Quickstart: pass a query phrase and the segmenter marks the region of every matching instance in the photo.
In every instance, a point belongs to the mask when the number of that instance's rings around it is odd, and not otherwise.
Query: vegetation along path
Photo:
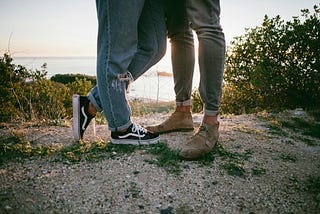
[[[196,161],[182,161],[177,154],[177,149],[193,134],[184,132],[171,133],[162,135],[160,144],[152,146],[121,146],[108,143],[109,133],[105,124],[97,124],[95,137],[91,126],[89,128],[86,139],[79,143],[73,142],[71,126],[67,123],[58,126],[43,124],[16,124],[10,123],[2,124],[0,131],[0,213],[320,213],[320,151],[319,120],[299,109],[275,114],[267,113],[233,116],[221,115],[221,133],[220,142],[213,152]],[[166,112],[133,118],[145,126],[163,121],[169,115]],[[195,126],[201,121],[200,115],[194,114]]]

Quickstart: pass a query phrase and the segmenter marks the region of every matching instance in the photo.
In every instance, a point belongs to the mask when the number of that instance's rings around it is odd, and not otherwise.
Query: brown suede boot
[[[146,127],[146,129],[152,132],[157,133],[165,133],[177,131],[193,131],[194,127],[193,126],[193,122],[191,112],[187,112],[175,111],[169,118],[159,125]]]
[[[189,142],[185,143],[187,144],[181,149],[180,154],[183,158],[191,160],[191,159],[195,159],[199,157],[212,151],[212,150],[217,143],[218,142],[219,134],[218,130],[219,128],[219,124],[212,126],[203,123],[194,135]]]

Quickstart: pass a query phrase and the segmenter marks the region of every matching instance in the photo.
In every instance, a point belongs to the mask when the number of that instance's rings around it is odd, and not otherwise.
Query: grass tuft
[[[278,157],[284,161],[291,162],[296,162],[297,160],[298,159],[294,156],[289,154],[282,154]]]
[[[229,151],[220,144],[217,144],[215,148],[212,152],[205,155],[196,160],[201,165],[211,165],[218,156],[224,162],[219,166],[223,169],[226,170],[229,175],[235,176],[244,177],[246,173],[246,171],[244,168],[244,161],[245,161],[249,160],[252,156],[253,152],[251,150],[247,150],[243,153],[233,152]]]
[[[148,153],[156,156],[157,157],[151,160],[144,160],[147,162],[151,164],[155,164],[160,167],[164,168],[168,173],[177,174],[179,174],[182,170],[180,166],[180,162],[182,161],[179,155],[178,151],[172,150],[164,143],[158,143],[158,144],[148,147],[147,152]]]
[[[223,164],[222,163],[222,168],[226,170],[228,174],[234,176],[243,177],[245,176],[245,172],[246,172],[243,166],[244,165],[242,161],[238,160],[234,162],[231,162],[233,161]]]
[[[106,142],[101,139],[97,139],[93,142],[87,141],[82,141],[68,146],[64,146],[61,144],[52,144],[47,146],[35,145],[31,142],[23,142],[23,138],[17,134],[0,139],[0,165],[6,162],[20,160],[34,156],[46,157],[53,156],[55,161],[59,162],[60,161],[68,164],[83,161],[97,161],[108,158],[115,158],[131,154],[136,151],[142,150],[147,154],[151,154],[153,157],[144,161],[150,164],[154,164],[162,168],[169,173],[179,175],[183,170],[183,166],[181,165],[182,159],[180,156],[178,151],[170,149],[167,144],[161,142],[155,145],[144,146],[122,145],[117,145]],[[252,150],[247,150],[243,153],[233,152],[227,150],[222,145],[218,144],[214,150],[194,161],[200,165],[205,166],[212,165],[218,156],[224,162],[219,165],[231,175],[244,176],[245,172],[243,165],[245,160],[246,161],[252,157]]]
[[[263,175],[266,174],[267,170],[263,168],[252,168],[251,171],[252,175],[257,176]]]
[[[309,177],[307,181],[307,190],[312,193],[316,194],[320,194],[320,177]]]
[[[276,135],[284,137],[289,137],[295,140],[299,140],[305,143],[310,146],[314,146],[319,145],[314,138],[320,138],[320,123],[319,114],[320,110],[309,113],[312,117],[299,117],[291,115],[280,116],[284,114],[275,115],[271,115],[268,117],[260,117],[260,118],[269,122],[267,126],[269,129],[269,134]]]

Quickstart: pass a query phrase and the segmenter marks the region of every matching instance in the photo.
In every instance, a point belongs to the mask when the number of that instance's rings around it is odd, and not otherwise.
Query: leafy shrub
[[[72,114],[67,112],[67,109],[71,109],[70,94],[70,90],[65,86],[61,84],[57,84],[49,80],[43,79],[39,81],[32,82],[32,88],[35,89],[30,92],[31,96],[30,101],[29,101],[32,106],[31,112],[32,116],[31,120],[32,119],[59,119],[68,117]]]
[[[263,110],[278,110],[301,107],[311,109],[320,105],[320,16],[320,10],[318,6],[314,6],[314,11],[313,15],[309,10],[302,10],[301,21],[298,17],[294,17],[292,21],[284,22],[279,16],[270,19],[266,15],[261,26],[251,29],[247,29],[245,34],[236,38],[231,42],[231,46],[227,51],[223,89],[220,110],[223,113],[232,113],[236,114],[251,113]],[[198,112],[202,111],[203,105],[198,90],[194,90],[192,94],[193,103],[192,112]]]
[[[77,77],[74,81],[67,84],[65,85],[70,89],[71,93],[72,94],[76,94],[85,95],[89,93],[93,86],[91,81],[90,81],[85,78],[79,78]]]
[[[3,122],[13,120],[22,120],[47,119],[54,119],[68,117],[65,104],[67,104],[66,100],[70,99],[70,90],[65,86],[61,84],[55,83],[45,78],[47,72],[45,63],[40,70],[29,70],[22,66],[13,64],[11,56],[5,53],[4,56],[0,58],[0,70],[1,76],[0,85],[0,94],[1,106],[0,121]]]
[[[14,120],[21,120],[26,121],[31,120],[48,119],[53,120],[66,118],[70,118],[72,115],[72,94],[77,93],[77,94],[86,95],[91,89],[96,78],[84,75],[56,75],[50,80],[46,79],[47,72],[45,63],[40,70],[30,70],[20,65],[16,65],[12,63],[12,59],[10,55],[5,53],[3,57],[0,57],[0,105],[1,109],[0,116],[0,122],[4,122]]]
[[[12,64],[12,59],[8,54],[4,54],[4,56],[0,58],[0,76],[1,74],[0,83],[0,121],[5,121],[10,120],[12,119],[12,115],[18,110],[20,105],[17,101],[17,95],[13,89],[13,85],[19,84],[21,81],[21,77],[26,71],[26,69],[22,67],[18,67]]]
[[[285,23],[279,16],[271,19],[265,16],[262,26],[247,30],[245,35],[235,38],[231,44],[231,49],[227,52],[225,75],[225,82],[221,107],[223,112],[236,113],[253,112],[257,109],[277,109],[302,107],[306,108],[316,106],[320,106],[320,75],[319,71],[320,65],[320,10],[318,6],[314,6],[314,11],[313,15],[309,10],[302,10],[301,21],[298,17],[294,17],[293,20]]]
[[[57,74],[53,76],[49,79],[52,81],[58,82],[63,84],[67,84],[72,83],[78,80],[82,80],[86,79],[86,80],[91,82],[92,85],[96,85],[96,78],[97,77],[93,76],[78,74]]]
[[[203,109],[204,105],[200,96],[200,94],[198,90],[196,89],[195,88],[192,92],[191,96],[192,98],[192,112],[197,113],[199,113],[203,111]]]

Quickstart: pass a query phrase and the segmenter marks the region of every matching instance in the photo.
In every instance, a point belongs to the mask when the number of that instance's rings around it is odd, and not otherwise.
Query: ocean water
[[[142,76],[140,78],[130,85],[128,97],[131,98],[141,98],[153,100],[166,101],[174,101],[175,99],[173,76],[158,76],[157,73],[159,71],[164,71],[169,73],[173,73],[172,72],[170,61],[168,56],[162,60],[157,64],[151,68]],[[47,72],[48,70],[47,78],[51,78],[54,74],[84,74],[89,75],[96,76],[96,57],[14,57],[13,63],[21,65],[33,70],[37,69],[40,70],[42,65],[47,62]],[[194,81],[193,84],[193,88],[197,87],[199,80],[199,75],[197,71],[195,71]]]
[[[50,78],[56,74],[80,74],[95,75],[95,71],[96,59],[95,57],[14,57],[13,63],[22,65],[30,69],[41,69],[41,66],[45,63],[47,63],[47,72],[48,70],[47,78]]]

